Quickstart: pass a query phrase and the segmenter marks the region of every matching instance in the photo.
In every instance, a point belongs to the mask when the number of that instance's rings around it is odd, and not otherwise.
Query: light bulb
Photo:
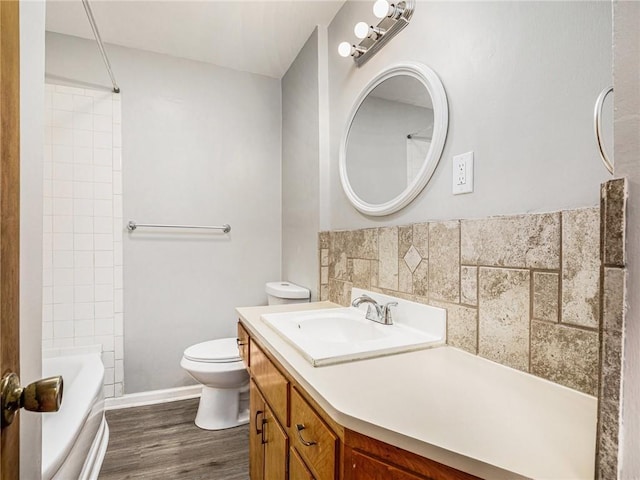
[[[368,36],[369,32],[369,25],[365,22],[360,22],[355,25],[354,29],[354,33],[357,38],[363,39]]]
[[[339,55],[343,57],[347,57],[351,56],[352,50],[352,45],[348,42],[344,41],[346,42],[341,42],[338,47],[338,51]]]
[[[373,10],[374,15],[378,18],[383,18],[389,16],[390,7],[390,3],[386,0],[378,0],[374,3]]]

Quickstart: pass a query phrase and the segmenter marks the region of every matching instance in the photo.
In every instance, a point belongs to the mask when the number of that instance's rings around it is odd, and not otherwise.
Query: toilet
[[[201,429],[210,430],[220,430],[246,424],[249,420],[249,377],[238,351],[237,339],[233,337],[207,341],[193,345],[185,349],[180,365],[190,376],[203,385],[200,402],[194,423]],[[265,287],[269,305],[309,302],[310,290],[288,282],[268,282]]]

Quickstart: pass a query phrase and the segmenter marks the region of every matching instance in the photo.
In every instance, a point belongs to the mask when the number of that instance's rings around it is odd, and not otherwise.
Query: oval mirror
[[[370,82],[356,100],[349,116],[340,149],[339,169],[343,189],[354,207],[365,214],[377,216],[388,215],[401,209],[413,200],[428,183],[440,159],[444,146],[448,125],[448,108],[445,90],[437,75],[427,66],[416,63],[403,63],[384,70]]]

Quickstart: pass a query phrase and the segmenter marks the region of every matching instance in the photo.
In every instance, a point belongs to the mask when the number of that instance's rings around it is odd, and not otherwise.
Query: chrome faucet
[[[391,325],[393,322],[391,312],[391,307],[399,305],[397,302],[392,302],[382,305],[377,302],[372,298],[363,294],[353,300],[352,305],[354,307],[359,307],[362,303],[367,303],[368,307],[366,315],[366,319],[386,325]]]

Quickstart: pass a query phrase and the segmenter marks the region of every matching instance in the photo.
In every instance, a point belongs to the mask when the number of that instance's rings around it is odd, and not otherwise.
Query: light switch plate
[[[473,151],[454,156],[452,164],[452,192],[454,195],[474,192],[473,191],[473,172],[474,156]]]

